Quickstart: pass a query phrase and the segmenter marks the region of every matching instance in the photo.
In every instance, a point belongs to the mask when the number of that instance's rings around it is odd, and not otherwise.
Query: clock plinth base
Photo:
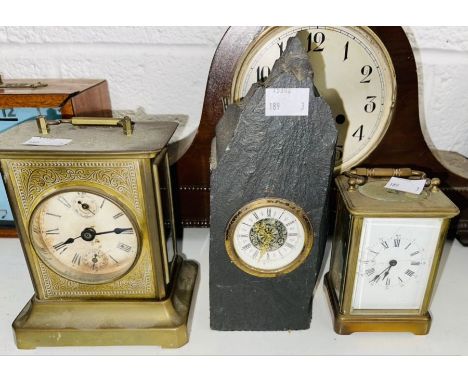
[[[183,346],[188,340],[188,324],[191,303],[198,272],[198,265],[191,261],[180,261],[179,267],[174,286],[169,297],[162,301],[146,300],[102,301],[61,301],[39,300],[34,296],[23,309],[13,323],[17,347],[21,349],[33,349],[37,347],[82,346],[124,346],[131,345],[150,346],[154,345],[166,348],[175,348]]]
[[[328,295],[334,319],[334,329],[337,334],[344,335],[348,335],[357,332],[410,332],[416,335],[425,335],[429,332],[432,320],[429,312],[420,316],[396,315],[389,316],[363,315],[357,315],[341,314],[340,312],[337,298],[330,280],[328,272],[324,279],[324,285]]]

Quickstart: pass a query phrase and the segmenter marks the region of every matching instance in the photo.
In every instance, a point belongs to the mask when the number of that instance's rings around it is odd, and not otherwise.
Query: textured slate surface
[[[221,120],[217,135],[223,123],[226,131],[217,150],[218,164],[211,177],[210,288],[210,325],[213,330],[282,330],[307,329],[310,325],[313,291],[321,265],[326,238],[326,204],[334,162],[334,150],[337,134],[330,109],[323,99],[315,96],[312,70],[299,38],[289,40],[284,54],[275,64],[266,82],[252,90],[239,106],[229,106],[224,120]],[[305,262],[293,272],[276,278],[259,278],[245,273],[232,264],[225,250],[224,238],[226,225],[236,211],[253,200],[264,197],[277,197],[290,200],[304,209],[313,225],[315,239],[312,251]],[[280,88],[310,88],[309,116],[293,117],[265,117],[265,87]],[[231,136],[227,148],[225,142]]]

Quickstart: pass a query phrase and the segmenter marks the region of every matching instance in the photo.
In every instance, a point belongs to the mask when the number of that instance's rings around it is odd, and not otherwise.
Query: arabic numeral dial
[[[335,159],[336,170],[340,172],[353,167],[364,160],[374,149],[385,133],[392,116],[394,103],[397,91],[395,81],[393,64],[384,45],[371,29],[363,27],[303,26],[301,27],[271,27],[249,47],[245,59],[239,62],[233,83],[232,99],[237,102],[244,97],[254,83],[263,82],[267,79],[275,62],[285,50],[289,38],[299,34],[314,70],[314,83],[320,94],[330,106],[338,131],[338,139],[337,144],[340,149]]]

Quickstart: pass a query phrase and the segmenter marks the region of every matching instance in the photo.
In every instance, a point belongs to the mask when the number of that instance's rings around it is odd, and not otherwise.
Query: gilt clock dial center
[[[282,199],[273,198],[254,201],[246,205],[234,215],[229,224],[226,233],[226,247],[228,254],[238,267],[246,272],[254,275],[271,276],[283,273],[287,273],[298,267],[306,258],[311,248],[313,240],[312,228],[308,219],[301,209],[290,202]]]

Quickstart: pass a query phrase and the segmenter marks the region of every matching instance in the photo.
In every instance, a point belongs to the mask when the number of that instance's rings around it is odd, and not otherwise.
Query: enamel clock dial
[[[313,239],[312,228],[306,216],[299,207],[290,202],[279,199],[262,199],[250,203],[236,213],[230,222],[226,234],[226,245],[227,251],[233,262],[240,268],[246,272],[258,276],[273,276],[290,272],[295,269],[304,261],[311,249]]]
[[[269,27],[253,44],[239,62],[233,82],[231,98],[236,102],[246,95],[252,84],[267,78],[275,61],[284,50],[288,38],[296,35],[299,31],[303,31],[300,36],[307,51],[314,73],[314,82],[320,94],[330,105],[339,134],[337,148],[335,170],[341,172],[350,168],[363,161],[377,146],[385,134],[391,120],[396,97],[396,86],[394,69],[388,53],[383,44],[375,34],[367,27],[323,27],[310,26],[306,27]]]
[[[43,260],[45,264],[64,277],[77,282],[95,284],[108,282],[123,276],[134,264],[139,252],[138,230],[131,217],[119,204],[97,193],[86,191],[67,191],[54,194],[43,201],[36,207],[32,215],[30,227],[30,233],[33,245],[39,257]]]
[[[431,269],[441,227],[442,219],[411,218],[366,218],[364,222],[352,305],[353,309],[421,309]]]

